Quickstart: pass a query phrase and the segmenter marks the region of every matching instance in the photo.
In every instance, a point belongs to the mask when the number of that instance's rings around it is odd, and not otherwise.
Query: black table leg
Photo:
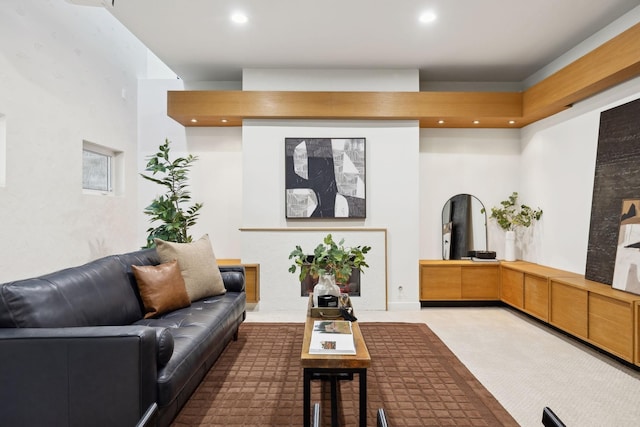
[[[367,427],[367,377],[366,379],[367,372],[366,368],[359,371],[359,392],[360,396],[359,407],[360,414],[359,415],[360,427]]]
[[[303,423],[304,427],[311,427],[311,374],[311,370],[307,368],[304,368],[303,381]]]
[[[337,392],[337,382],[338,380],[336,375],[331,375],[330,379],[331,383],[331,411],[332,427],[339,427],[338,420],[338,415]]]
[[[353,373],[357,373],[359,377],[359,425],[362,427],[367,427],[367,369],[353,368],[340,369],[324,368],[303,368],[303,423],[304,427],[311,427],[311,379],[321,379],[324,374],[329,376],[331,391],[331,411],[332,427],[338,427],[337,391],[337,381],[343,378],[352,378]]]

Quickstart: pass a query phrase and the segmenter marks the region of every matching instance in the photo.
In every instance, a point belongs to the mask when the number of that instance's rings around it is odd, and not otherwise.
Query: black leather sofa
[[[125,254],[105,257],[81,266],[70,268],[35,278],[0,284],[0,424],[10,426],[136,426],[143,417],[151,425],[168,426],[229,342],[237,337],[238,328],[245,318],[244,268],[240,266],[219,266],[227,293],[192,302],[190,306],[149,319],[143,319],[144,310],[130,265],[156,265],[161,263],[154,248]]]

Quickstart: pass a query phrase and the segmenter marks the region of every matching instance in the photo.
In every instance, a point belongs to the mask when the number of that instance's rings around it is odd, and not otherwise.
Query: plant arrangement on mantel
[[[515,261],[515,231],[521,229],[526,229],[530,227],[542,217],[543,210],[539,208],[534,210],[530,206],[518,203],[518,192],[513,192],[507,199],[500,202],[500,207],[495,207],[491,208],[490,218],[495,220],[498,225],[506,232],[505,237],[505,261]],[[482,214],[486,210],[482,208]]]
[[[294,261],[288,271],[294,274],[299,267],[299,279],[301,283],[308,275],[319,278],[318,284],[314,288],[314,305],[318,306],[316,299],[318,295],[332,295],[339,296],[340,288],[337,284],[347,282],[354,269],[363,272],[363,268],[368,268],[365,255],[371,250],[370,246],[363,245],[345,248],[343,239],[336,243],[330,233],[319,243],[311,254],[304,252],[298,244],[288,257]]]
[[[182,243],[188,243],[192,241],[192,237],[188,231],[196,222],[203,204],[198,202],[184,209],[184,204],[191,200],[191,195],[187,189],[188,173],[192,165],[198,158],[191,155],[170,160],[170,141],[165,138],[165,143],[159,146],[159,150],[156,154],[149,156],[145,171],[151,173],[150,175],[140,174],[143,178],[156,183],[166,188],[166,193],[155,198],[150,205],[145,208],[144,213],[150,216],[150,223],[161,222],[158,226],[150,227],[147,231],[148,235],[145,247],[150,248],[155,246],[154,239],[158,238],[167,241]]]

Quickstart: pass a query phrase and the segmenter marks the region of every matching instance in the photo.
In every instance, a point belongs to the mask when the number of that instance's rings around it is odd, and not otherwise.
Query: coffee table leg
[[[338,379],[335,374],[330,376],[331,386],[331,411],[332,427],[338,427],[338,414],[337,391]]]
[[[311,373],[308,368],[304,368],[303,372],[303,423],[304,427],[311,427],[311,402],[311,389],[310,391],[311,383]]]
[[[367,425],[367,373],[367,369],[362,369],[359,373],[359,379],[360,397],[359,408],[360,414],[359,419],[361,427],[366,427]]]

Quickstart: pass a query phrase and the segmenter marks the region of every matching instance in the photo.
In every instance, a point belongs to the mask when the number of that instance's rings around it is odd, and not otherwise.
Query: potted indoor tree
[[[301,282],[309,275],[314,278],[318,277],[318,283],[313,289],[314,301],[314,306],[317,306],[316,296],[330,294],[339,296],[340,288],[337,284],[347,282],[354,269],[363,273],[363,269],[368,267],[364,256],[371,250],[371,246],[365,246],[344,247],[344,238],[336,243],[330,233],[319,243],[311,254],[304,252],[298,244],[288,257],[294,262],[287,271],[294,273],[299,269],[299,278]]]
[[[505,261],[515,261],[515,234],[518,229],[527,229],[540,219],[543,213],[542,209],[539,208],[535,210],[527,205],[518,203],[518,193],[514,192],[507,199],[500,202],[500,207],[495,207],[491,208],[490,218],[495,220],[498,225],[505,231]],[[485,210],[483,207],[482,211],[484,214]]]
[[[145,208],[144,213],[150,216],[150,223],[158,222],[161,224],[148,228],[146,247],[155,247],[154,239],[158,238],[167,241],[182,243],[190,243],[192,239],[188,229],[195,224],[203,203],[196,203],[185,209],[184,204],[190,201],[191,197],[190,193],[187,189],[188,171],[197,158],[191,155],[170,160],[170,141],[165,138],[165,143],[159,146],[159,151],[153,155],[149,156],[145,171],[151,175],[139,174],[144,178],[165,187],[166,193],[158,196]]]

